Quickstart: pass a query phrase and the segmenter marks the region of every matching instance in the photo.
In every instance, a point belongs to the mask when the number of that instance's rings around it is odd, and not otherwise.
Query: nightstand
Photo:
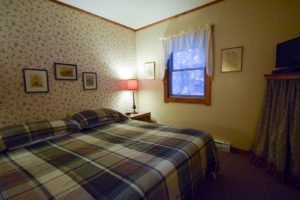
[[[150,112],[146,112],[142,113],[142,112],[140,113],[127,115],[125,115],[131,119],[142,121],[149,122],[151,122],[151,114]]]

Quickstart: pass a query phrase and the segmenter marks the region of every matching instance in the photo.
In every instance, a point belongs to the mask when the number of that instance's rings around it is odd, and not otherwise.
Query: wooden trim
[[[174,97],[170,96],[169,89],[169,70],[166,70],[165,72],[165,76],[163,81],[164,83],[164,102],[166,103],[170,102],[177,103],[185,103],[200,104],[211,105],[211,77],[208,77],[206,74],[205,83],[205,97],[203,98],[198,98],[180,97]]]
[[[264,75],[266,80],[283,80],[296,79],[300,79],[300,73],[296,73],[298,74],[268,74]]]
[[[190,13],[207,7],[218,3],[223,1],[225,0],[215,0],[215,1],[205,4],[195,8],[189,10],[173,16],[167,18],[153,23],[137,29],[135,29],[135,31],[139,31],[150,27],[166,21],[177,18],[179,17]]]
[[[230,148],[230,152],[233,153],[239,154],[243,155],[248,156],[250,155],[250,151],[249,150],[245,150],[234,147],[231,146]]]
[[[225,1],[223,0],[216,0],[214,1],[203,5],[189,10],[178,14],[167,18],[153,23],[137,29],[132,28],[121,24],[108,19],[97,15],[86,11],[81,9],[56,0],[47,0],[49,1],[68,8],[72,9],[91,16],[96,17],[103,20],[130,30],[133,31],[139,31],[150,27],[166,21],[185,15],[198,10],[202,9],[220,2]]]
[[[81,13],[86,14],[91,16],[96,17],[99,19],[106,21],[115,25],[120,26],[124,28],[128,29],[132,31],[137,31],[134,29],[129,27],[113,21],[103,17],[97,15],[86,11],[76,7],[70,5],[59,1],[57,0],[47,0],[53,3],[55,3],[61,6],[63,6],[77,11]]]

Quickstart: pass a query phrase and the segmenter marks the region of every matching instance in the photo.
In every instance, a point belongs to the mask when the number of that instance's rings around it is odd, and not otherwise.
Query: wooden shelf
[[[296,79],[300,79],[300,73],[296,73],[298,74],[268,74],[264,75],[266,80],[281,80]]]

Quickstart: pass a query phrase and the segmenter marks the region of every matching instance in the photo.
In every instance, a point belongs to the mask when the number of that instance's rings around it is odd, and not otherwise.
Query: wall
[[[171,124],[181,127],[189,127],[203,130],[209,132],[217,139],[231,142],[233,146],[246,150],[251,147],[255,134],[257,124],[262,111],[265,88],[265,81],[263,75],[271,72],[275,65],[275,47],[277,43],[300,35],[300,28],[299,24],[300,14],[299,10],[300,2],[296,0],[283,1],[279,0],[226,0],[219,3],[177,18],[159,24],[137,32],[136,37],[137,60],[138,74],[140,80],[139,101],[140,111],[151,111],[154,119],[159,123]],[[156,61],[157,65],[156,76],[159,77],[159,68],[163,67],[160,37],[178,33],[182,30],[192,29],[207,23],[215,24],[214,34],[215,42],[215,68],[214,79],[212,83],[212,106],[190,104],[168,103],[163,103],[163,85],[161,79],[151,80],[143,80],[143,63],[150,61]],[[243,72],[221,73],[220,64],[220,49],[244,45]]]
[[[132,101],[130,92],[119,91],[121,79],[136,77],[136,67],[135,33],[100,19],[56,4],[46,0],[0,0],[0,127],[5,125],[16,124],[26,121],[45,119],[56,119],[64,117],[68,114],[85,109],[105,106],[125,111],[131,108]],[[36,68],[48,70],[50,93],[46,94],[24,94],[22,68]],[[79,79],[75,81],[56,81],[54,77],[54,62],[77,64]],[[82,80],[82,72],[97,72],[98,84],[98,89],[93,91],[83,91]]]

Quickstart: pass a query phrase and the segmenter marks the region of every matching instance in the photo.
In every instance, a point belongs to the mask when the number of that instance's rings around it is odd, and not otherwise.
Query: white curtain
[[[204,27],[200,27],[195,31],[183,32],[177,35],[172,36],[164,38],[160,38],[162,41],[162,45],[163,57],[164,67],[162,67],[160,71],[161,77],[163,80],[165,73],[166,68],[167,70],[167,63],[172,53],[197,49],[199,49],[202,54],[201,56],[204,60],[203,64],[205,64],[207,76],[212,77],[213,75],[213,55],[212,32],[212,25],[208,24]]]

